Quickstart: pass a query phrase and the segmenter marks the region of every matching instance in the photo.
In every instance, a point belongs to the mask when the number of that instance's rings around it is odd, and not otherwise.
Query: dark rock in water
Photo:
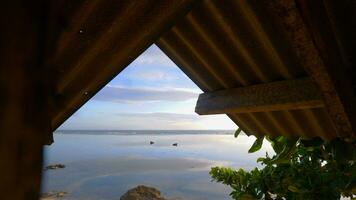
[[[52,191],[45,193],[41,194],[40,200],[54,200],[59,199],[65,196],[67,193],[63,191]]]
[[[152,141],[150,141],[150,145],[153,145],[155,143]]]
[[[51,164],[53,165],[49,165],[45,167],[45,170],[49,170],[65,168],[65,165],[63,164]]]
[[[145,186],[143,185],[141,185],[129,190],[125,193],[125,194],[121,196],[120,200],[168,200],[162,197],[161,196],[160,191],[154,188]]]
[[[175,146],[178,146],[178,143],[174,143],[171,145]]]

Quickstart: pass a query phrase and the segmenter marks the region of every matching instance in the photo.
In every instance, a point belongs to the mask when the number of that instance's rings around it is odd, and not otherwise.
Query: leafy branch
[[[356,167],[355,163],[356,157],[356,142],[347,142],[339,138],[333,140],[328,142],[319,138],[305,139],[300,137],[296,138],[279,137],[261,137],[257,138],[249,150],[249,154],[255,152],[261,149],[264,139],[269,142],[276,154],[271,157],[266,153],[266,156],[256,159],[265,167],[261,169],[255,168],[248,172],[242,169],[236,170],[230,168],[220,167],[213,167],[210,172],[213,180],[230,186],[233,190],[230,194],[232,198],[239,200],[258,199],[290,199],[294,200],[305,199],[317,199],[334,200],[338,199],[342,196],[353,198],[356,194]],[[240,134],[241,130],[239,128],[234,134],[236,138]]]

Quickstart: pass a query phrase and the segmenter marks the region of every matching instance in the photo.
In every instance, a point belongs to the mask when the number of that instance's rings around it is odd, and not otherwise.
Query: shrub
[[[248,172],[242,169],[236,170],[230,168],[220,167],[213,167],[210,172],[213,180],[230,186],[233,190],[229,195],[234,199],[240,200],[255,199],[286,199],[297,200],[320,199],[331,200],[340,199],[341,196],[352,197],[356,194],[356,168],[355,164],[356,154],[356,141],[348,142],[339,138],[328,142],[318,138],[309,139],[297,138],[290,138],[279,136],[277,137],[258,137],[248,152],[251,153],[258,151],[261,147],[264,139],[268,140],[276,154],[271,157],[266,152],[266,156],[257,159],[264,167],[260,169],[256,168]],[[242,131],[237,129],[235,137]]]

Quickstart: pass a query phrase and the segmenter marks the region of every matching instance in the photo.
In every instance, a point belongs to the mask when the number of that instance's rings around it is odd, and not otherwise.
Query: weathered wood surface
[[[0,199],[7,200],[37,200],[39,196],[41,179],[42,159],[42,146],[45,141],[47,136],[51,133],[50,122],[46,108],[47,88],[45,72],[43,65],[43,53],[44,11],[45,1],[12,0],[1,3],[0,10],[0,25],[1,29],[0,38],[0,120]]]
[[[302,109],[311,108],[323,107],[324,103],[321,95],[318,89],[311,79],[307,78],[301,78],[303,79],[288,80],[250,86],[205,93],[200,94],[197,103],[195,111],[200,115],[209,114],[219,114],[240,113],[269,111]]]
[[[303,66],[319,87],[323,95],[328,113],[336,127],[340,137],[356,138],[356,93],[352,81],[354,73],[354,68],[356,63],[352,63],[354,58],[355,41],[354,36],[347,36],[348,32],[354,32],[355,20],[348,21],[356,13],[352,9],[356,8],[356,1],[337,2],[317,0],[313,1],[303,0],[298,0],[297,2],[302,17],[306,25],[311,38],[310,42],[314,43],[316,50],[306,49],[309,55],[313,55],[310,51],[317,51],[316,55],[320,55],[320,58],[307,58],[315,61]],[[349,7],[350,9],[339,9],[338,12],[344,12],[343,21],[336,22],[338,13],[336,12],[338,7]],[[351,24],[348,31],[341,32],[340,27]],[[346,57],[353,54],[351,59]],[[339,33],[344,33],[343,38]],[[342,41],[348,38],[347,42]]]

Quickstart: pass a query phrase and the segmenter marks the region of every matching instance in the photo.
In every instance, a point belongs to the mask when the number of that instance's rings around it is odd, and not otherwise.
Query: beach
[[[97,132],[73,132],[61,132],[54,134],[55,143],[51,146],[45,148],[45,165],[56,163],[61,163],[65,165],[64,169],[44,170],[42,192],[62,191],[66,194],[59,199],[76,200],[92,200],[96,199],[109,200],[117,199],[129,189],[139,185],[145,185],[157,188],[161,191],[163,196],[173,199],[211,200],[216,199],[231,199],[228,194],[232,191],[229,188],[219,183],[212,182],[208,173],[210,168],[214,166],[228,166],[236,168],[252,169],[257,166],[256,159],[272,149],[265,145],[260,152],[248,155],[247,151],[255,138],[242,135],[236,140],[231,132],[189,132],[175,131],[171,132],[159,131],[147,133],[137,132],[133,133]],[[178,146],[172,146],[175,142]]]

